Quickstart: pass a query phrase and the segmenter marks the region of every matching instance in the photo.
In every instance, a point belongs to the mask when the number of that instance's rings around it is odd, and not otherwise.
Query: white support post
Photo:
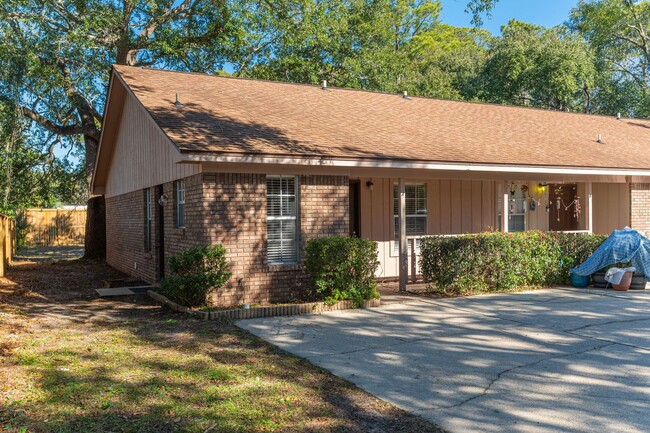
[[[408,251],[406,235],[406,204],[405,200],[406,196],[405,187],[405,182],[403,178],[400,178],[398,188],[398,200],[399,198],[398,209],[399,237],[399,292],[405,292],[408,278]]]
[[[502,207],[501,212],[501,219],[502,217],[501,223],[502,231],[506,233],[509,232],[509,206],[510,202],[509,189],[509,184],[507,181],[503,183]]]
[[[593,199],[592,186],[592,182],[587,182],[585,186],[585,194],[587,197],[585,213],[586,231],[587,229],[589,233],[593,233]]]

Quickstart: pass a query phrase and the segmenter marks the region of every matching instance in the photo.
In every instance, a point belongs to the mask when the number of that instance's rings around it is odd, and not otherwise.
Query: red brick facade
[[[630,214],[631,228],[635,229],[647,237],[650,237],[650,184],[646,183],[632,183],[630,186]]]
[[[152,252],[145,251],[144,226],[145,205],[143,190],[107,199],[107,262],[119,270],[150,282],[158,281],[160,274],[160,248],[164,248],[165,258],[193,246],[219,243],[225,246],[233,275],[226,286],[215,295],[213,303],[221,305],[236,305],[244,302],[255,303],[280,302],[300,297],[306,287],[307,278],[302,269],[302,257],[296,265],[268,265],[266,258],[266,176],[262,174],[227,174],[203,173],[185,179],[186,201],[186,228],[176,228],[175,183],[171,182],[152,189],[154,215],[152,227]],[[308,239],[316,237],[348,234],[349,208],[348,178],[341,176],[299,176],[299,211],[300,243],[303,248]],[[168,198],[166,206],[160,207],[157,203],[158,197],[164,192]],[[164,225],[164,238],[160,232],[161,218]]]

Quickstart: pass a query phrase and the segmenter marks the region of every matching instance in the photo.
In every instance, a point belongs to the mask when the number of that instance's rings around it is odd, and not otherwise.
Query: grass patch
[[[0,377],[9,378],[0,384],[0,431],[19,432],[237,432],[281,431],[286,432],[348,432],[439,431],[433,424],[383,402],[304,360],[285,353],[227,322],[207,322],[167,312],[156,306],[134,303],[134,299],[108,300],[88,299],[88,291],[54,293],[50,286],[47,297],[14,298],[0,316],[0,326],[21,321],[23,328],[14,334],[15,346],[0,357]],[[30,291],[38,295],[47,284],[48,276],[42,271],[56,272],[59,284],[66,274],[75,275],[74,261],[62,266],[51,265],[22,274],[18,268],[9,277],[24,286],[29,279]],[[104,271],[90,272],[88,262],[78,261],[86,280],[105,275]],[[19,316],[10,313],[13,307],[25,312]]]

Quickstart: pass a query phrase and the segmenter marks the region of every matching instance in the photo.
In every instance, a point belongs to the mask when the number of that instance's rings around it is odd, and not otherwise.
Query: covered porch
[[[380,279],[398,280],[402,291],[408,283],[415,283],[420,272],[418,264],[420,238],[429,235],[457,235],[487,231],[515,232],[530,230],[577,232],[607,234],[630,224],[630,177],[595,173],[558,174],[542,173],[456,173],[443,176],[438,173],[419,173],[413,171],[408,175],[368,175],[350,176],[350,233],[354,235],[378,241],[380,266],[376,276]]]

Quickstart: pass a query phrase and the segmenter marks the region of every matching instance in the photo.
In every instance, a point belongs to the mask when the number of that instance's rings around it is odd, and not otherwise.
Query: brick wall
[[[233,275],[229,284],[218,293],[215,302],[222,305],[237,304],[244,302],[256,303],[279,302],[299,297],[305,292],[307,280],[301,268],[302,257],[297,265],[268,265],[266,258],[266,177],[262,174],[204,174],[204,196],[207,209],[207,221],[208,235],[213,243],[220,243],[225,246]],[[308,239],[321,236],[347,234],[349,216],[348,181],[347,177],[325,176],[300,176],[300,240],[303,247]]]
[[[176,191],[176,186],[175,182],[170,182],[163,185],[164,192],[168,198],[168,202],[164,209],[164,219],[165,231],[164,248],[166,257],[172,256],[180,252],[195,246],[201,246],[209,244],[205,225],[203,224],[205,211],[203,197],[203,174],[199,174],[185,178],[185,227],[181,228],[177,227]],[[170,270],[166,262],[165,265],[165,274],[169,275]]]
[[[631,228],[635,229],[647,237],[650,237],[650,183],[632,183],[630,186],[630,204],[631,208],[630,212]]]
[[[302,270],[302,257],[297,265],[268,265],[266,258],[266,176],[262,174],[243,174],[205,173],[186,178],[186,228],[176,228],[174,182],[164,184],[161,190],[153,187],[154,207],[153,235],[154,247],[150,253],[144,251],[144,192],[139,191],[107,199],[107,262],[119,270],[151,282],[158,280],[159,275],[158,256],[161,240],[157,235],[161,217],[157,199],[162,190],[168,197],[168,204],[161,210],[165,229],[164,246],[166,258],[190,247],[212,243],[224,244],[233,276],[227,285],[214,296],[213,303],[220,305],[236,305],[244,302],[255,303],[280,302],[300,297],[306,289],[307,278]],[[307,240],[314,237],[349,234],[349,190],[347,176],[299,176],[300,196],[300,238],[303,249]],[[170,272],[166,265],[165,273]]]
[[[144,232],[145,199],[143,190],[133,192],[106,199],[106,227],[107,249],[107,263],[117,269],[134,277],[149,281],[154,281],[156,276],[155,257],[153,247],[151,252],[145,251]],[[156,233],[155,219],[152,225],[152,233]]]

